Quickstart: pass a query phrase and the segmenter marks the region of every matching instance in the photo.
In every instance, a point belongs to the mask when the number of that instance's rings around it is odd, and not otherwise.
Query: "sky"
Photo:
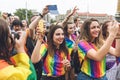
[[[67,10],[72,9],[76,6],[79,8],[78,12],[83,12],[98,13],[105,13],[111,15],[115,15],[117,8],[117,0],[0,0],[0,10],[1,12],[4,11],[11,13],[13,13],[17,10],[16,9],[22,8],[26,8],[26,1],[27,3],[27,9],[33,9],[39,11],[37,12],[41,12],[45,5],[52,5],[56,4],[59,12],[61,14],[65,14]]]

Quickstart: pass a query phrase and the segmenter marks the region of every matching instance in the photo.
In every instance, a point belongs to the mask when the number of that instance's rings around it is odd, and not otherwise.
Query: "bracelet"
[[[39,15],[42,19],[43,17],[43,16],[40,12]]]
[[[66,17],[68,19],[71,17]]]

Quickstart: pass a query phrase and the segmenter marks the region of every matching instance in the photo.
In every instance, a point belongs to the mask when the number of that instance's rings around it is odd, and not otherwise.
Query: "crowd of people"
[[[4,12],[1,16],[0,21],[0,76],[0,80],[116,80],[116,76],[114,71],[114,67],[115,68],[117,72],[117,66],[119,66],[119,61],[117,61],[120,55],[120,23],[115,20],[112,20],[106,21],[102,24],[100,24],[98,20],[94,18],[87,19],[84,21],[80,21],[82,20],[78,17],[80,16],[74,18],[73,22],[69,21],[70,17],[74,15],[78,9],[75,6],[74,8],[65,18],[62,22],[58,22],[54,23],[49,26],[49,30],[45,29],[47,28],[45,23],[44,16],[49,13],[48,7],[47,6],[42,10],[41,14],[33,16],[31,19],[31,23],[29,25],[26,20],[20,20],[18,16],[14,16],[12,15],[8,17],[8,14]],[[112,68],[108,70],[107,67],[111,66],[112,64]],[[43,22],[43,24],[40,24],[41,19]],[[113,73],[115,75],[109,75]]]

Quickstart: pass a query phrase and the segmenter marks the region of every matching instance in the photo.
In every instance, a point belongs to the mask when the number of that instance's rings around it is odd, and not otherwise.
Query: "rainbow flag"
[[[8,64],[5,60],[0,60],[0,80],[37,80],[36,72],[35,71],[34,67],[27,54],[25,53],[20,53],[18,54],[17,54],[11,58],[11,62],[12,61],[14,65],[12,65]]]
[[[65,39],[66,43],[66,45],[68,48],[70,54],[70,56],[73,49],[74,45],[73,41],[66,37]]]

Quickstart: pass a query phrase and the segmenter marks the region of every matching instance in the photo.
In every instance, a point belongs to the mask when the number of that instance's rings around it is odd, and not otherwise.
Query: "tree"
[[[13,14],[19,16],[20,20],[25,20],[26,18],[26,9],[17,9],[15,13]],[[28,23],[29,21],[30,23],[30,19],[33,15],[32,11],[31,10],[27,10]]]
[[[53,23],[57,21],[53,19],[52,19],[51,18],[50,23]]]

